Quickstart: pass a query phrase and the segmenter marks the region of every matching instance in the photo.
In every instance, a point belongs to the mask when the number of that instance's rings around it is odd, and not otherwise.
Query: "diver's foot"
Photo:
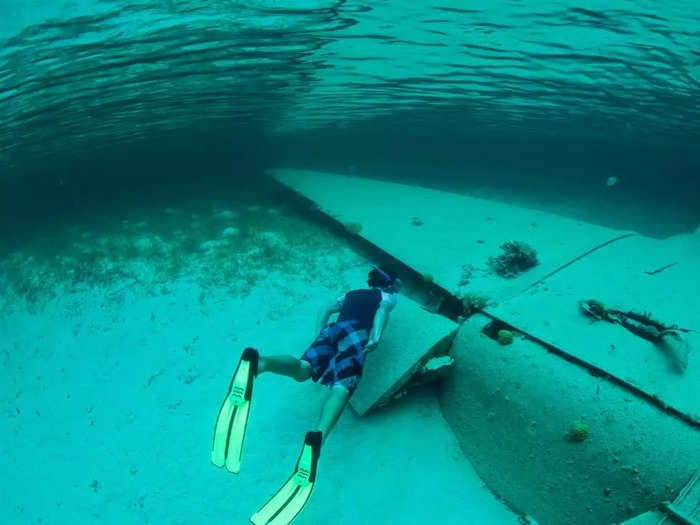
[[[258,350],[248,347],[243,352],[241,356],[240,361],[246,361],[250,362],[251,366],[250,372],[251,372],[254,378],[260,373],[260,363],[262,359],[259,354]]]

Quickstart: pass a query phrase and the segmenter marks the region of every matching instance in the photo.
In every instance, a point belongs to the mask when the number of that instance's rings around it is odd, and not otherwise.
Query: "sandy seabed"
[[[211,439],[216,414],[241,351],[251,345],[263,353],[300,355],[315,336],[314,327],[318,306],[346,290],[363,286],[369,264],[327,231],[281,208],[240,202],[230,206],[218,202],[203,210],[163,209],[150,216],[118,218],[106,226],[71,224],[60,241],[32,240],[0,260],[0,360],[2,364],[2,478],[0,490],[5,496],[0,518],[3,524],[149,523],[153,524],[244,523],[289,476],[298,457],[305,432],[314,427],[326,388],[265,373],[257,381],[241,472],[235,476],[210,464]],[[295,524],[408,523],[517,523],[517,518],[480,482],[443,418],[433,390],[426,387],[373,414],[360,418],[347,408],[322,450],[318,482],[307,506]]]

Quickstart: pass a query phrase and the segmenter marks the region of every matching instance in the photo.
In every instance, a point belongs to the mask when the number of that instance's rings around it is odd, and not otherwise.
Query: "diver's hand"
[[[378,344],[378,340],[370,339],[369,339],[364,348],[364,350],[365,354],[371,352],[375,349]]]

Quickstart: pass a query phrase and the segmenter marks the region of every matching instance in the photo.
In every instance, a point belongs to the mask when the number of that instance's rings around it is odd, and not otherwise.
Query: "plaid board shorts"
[[[314,382],[321,380],[321,384],[329,386],[341,385],[348,389],[351,395],[358,386],[365,360],[364,347],[368,340],[370,334],[364,329],[357,329],[354,321],[343,321],[330,324],[323,329],[301,358],[312,365],[312,378]]]

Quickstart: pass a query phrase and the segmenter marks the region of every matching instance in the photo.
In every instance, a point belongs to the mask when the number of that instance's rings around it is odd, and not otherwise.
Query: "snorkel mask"
[[[386,280],[386,285],[380,287],[390,293],[398,293],[401,287],[401,283],[400,279],[396,278],[392,278],[389,274],[380,267],[376,265],[373,265],[372,268],[380,275]]]

